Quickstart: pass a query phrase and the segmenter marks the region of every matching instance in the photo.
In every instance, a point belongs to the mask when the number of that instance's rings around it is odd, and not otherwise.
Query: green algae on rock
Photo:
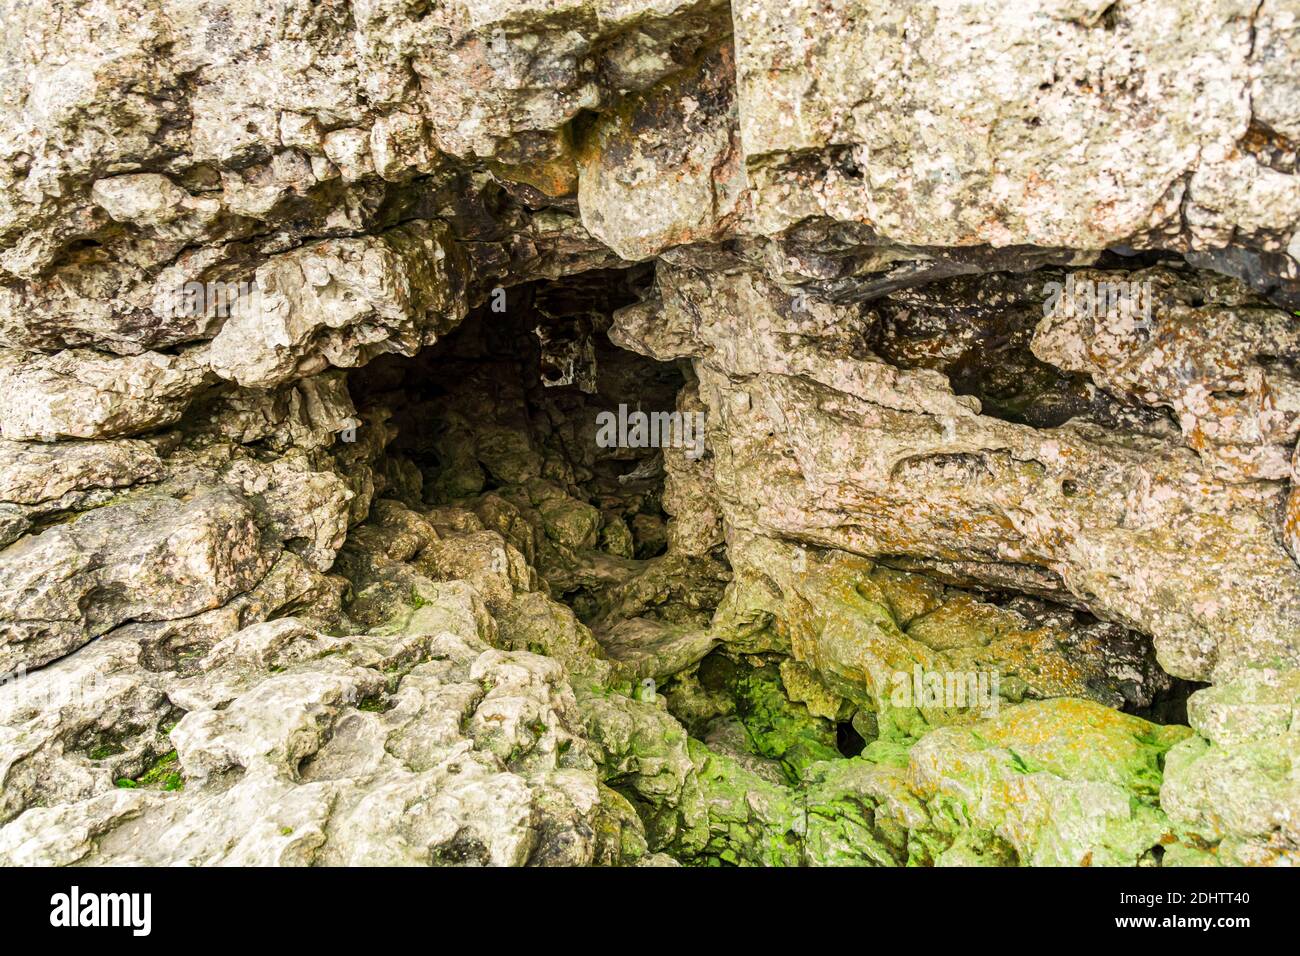
[[[1300,40],[1293,0],[891,3],[682,0],[171,4],[50,0],[0,11],[0,18],[0,706],[0,864],[763,866],[1282,865],[1300,862],[1300,452]],[[601,424],[630,411],[691,426],[612,440]]]

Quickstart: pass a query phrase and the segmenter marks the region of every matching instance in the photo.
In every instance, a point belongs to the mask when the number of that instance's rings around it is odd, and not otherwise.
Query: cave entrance
[[[651,267],[633,267],[491,290],[458,328],[413,357],[384,356],[349,374],[349,390],[363,420],[385,433],[385,450],[376,467],[376,499],[395,498],[426,518],[444,541],[422,550],[417,566],[436,580],[468,579],[476,584],[500,628],[505,646],[557,656],[598,643],[600,654],[574,653],[565,660],[572,670],[611,663],[636,694],[659,695],[692,736],[790,786],[799,785],[804,769],[818,761],[858,757],[877,738],[872,710],[804,686],[819,710],[789,696],[784,654],[722,647],[710,624],[734,572],[720,539],[711,549],[680,548],[671,527],[672,479],[684,448],[666,449],[653,431],[636,435],[632,417],[680,414],[693,401],[694,373],[688,362],[663,363],[615,346],[607,336],[616,311],[645,299],[654,276]],[[870,579],[906,637],[960,660],[977,660],[976,648],[1000,640],[991,665],[1012,667],[1003,686],[1007,703],[1035,697],[1081,695],[1159,720],[1179,719],[1186,689],[1159,678],[1148,639],[1043,599],[971,591],[927,577],[928,568],[895,569],[878,560]],[[518,553],[518,568],[494,568],[483,556],[500,553],[474,535],[503,541]],[[1054,682],[1055,667],[1069,659],[1072,685]],[[853,557],[829,553],[818,558],[825,570]]]
[[[381,464],[377,495],[397,498],[437,518],[441,509],[470,508],[499,532],[522,515],[536,524],[523,555],[544,579],[552,595],[572,607],[583,622],[594,625],[608,607],[602,596],[635,578],[647,560],[664,555],[668,545],[668,516],[664,511],[665,450],[655,429],[638,431],[637,424],[677,414],[678,396],[691,374],[688,364],[662,363],[612,345],[607,335],[615,310],[641,300],[654,275],[649,266],[587,272],[573,277],[494,290],[455,330],[413,357],[386,355],[349,374],[349,388],[363,421],[385,421],[394,433]],[[702,427],[676,436],[703,449]]]

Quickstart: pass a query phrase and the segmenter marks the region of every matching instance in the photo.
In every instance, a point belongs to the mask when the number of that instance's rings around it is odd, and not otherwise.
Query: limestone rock
[[[1229,674],[1252,661],[1297,656],[1288,636],[1299,611],[1289,583],[1297,573],[1275,530],[1282,489],[1273,483],[1236,484],[1217,481],[1195,457],[1168,440],[1077,419],[1056,429],[1037,429],[979,414],[978,399],[953,393],[944,377],[929,369],[901,369],[853,352],[864,323],[856,308],[810,303],[807,309],[756,275],[743,273],[702,280],[698,272],[663,272],[658,282],[662,307],[648,342],[634,342],[632,327],[615,326],[620,340],[650,353],[693,339],[702,397],[709,409],[709,438],[720,509],[735,529],[871,555],[904,555],[950,563],[967,579],[1082,602],[1104,617],[1154,635],[1162,667],[1177,676],[1196,679]],[[1008,563],[1018,575],[1004,578]]]
[[[685,625],[672,625],[646,618],[633,618],[624,621],[599,635],[597,639],[608,655],[623,666],[627,676],[635,680],[666,677],[677,673],[696,663],[714,647],[716,640],[708,631]]]
[[[1300,341],[1300,328],[1286,312],[1261,307],[1225,281],[1198,287],[1176,275],[1153,270],[1122,274],[1083,271],[1070,274],[1070,289],[1054,288],[1060,305],[1045,318],[1035,334],[1033,349],[1039,358],[1059,368],[1090,373],[1097,384],[1121,395],[1135,395],[1147,404],[1173,408],[1187,443],[1203,455],[1218,474],[1228,478],[1283,478],[1289,475],[1291,454],[1300,426],[1300,389],[1289,365]],[[1090,306],[1082,301],[1084,290],[1095,299]]]
[[[212,865],[529,863],[546,865],[590,863],[596,851],[593,828],[601,797],[582,741],[575,737],[574,700],[555,665],[535,656],[490,650],[475,633],[474,621],[461,618],[453,631],[397,633],[385,639],[327,637],[288,620],[247,628],[213,648],[192,676],[142,674],[130,668],[130,645],[119,644],[114,683],[184,702],[185,714],[163,734],[175,748],[157,762],[174,768],[165,779],[149,773],[116,784],[95,763],[107,759],[127,767],[121,756],[50,754],[57,766],[79,766],[88,794],[56,807],[31,805],[0,830],[0,856],[8,863],[183,863]],[[48,792],[52,784],[43,779],[35,793]],[[156,838],[141,842],[145,829]]]
[[[941,729],[917,744],[908,757],[909,786],[937,810],[945,797],[959,801],[971,831],[988,830],[1010,845],[1022,862],[1043,865],[1131,865],[1166,839],[1171,826],[1155,806],[1160,784],[1160,759],[1187,731],[1183,728],[1157,728],[1090,703],[1058,700],[1015,707],[969,734],[953,729]],[[969,837],[959,833],[957,847]]]
[[[711,52],[694,70],[681,74],[621,105],[591,132],[580,174],[579,202],[586,228],[626,260],[644,259],[670,246],[717,240],[733,230],[743,208],[745,183],[736,128],[733,54],[728,46]]]
[[[138,440],[47,443],[0,441],[0,500],[10,503],[54,508],[84,494],[101,489],[112,489],[149,481],[162,475],[160,458],[149,444]]]
[[[815,4],[769,0],[283,0],[279,3],[54,0],[0,7],[0,864],[157,865],[1278,865],[1297,862],[1297,685],[1300,662],[1300,21],[1294,0],[933,0]],[[608,433],[632,411],[647,427]]]
[[[1180,847],[1171,862],[1194,865],[1293,865],[1297,855],[1296,821],[1300,798],[1293,767],[1297,744],[1296,707],[1300,692],[1300,677],[1294,671],[1248,670],[1232,681],[1196,692],[1188,702],[1189,721],[1198,734],[1183,741],[1170,751],[1160,801],[1172,819],[1192,831],[1198,838]]]
[[[924,4],[907,8],[868,3],[799,12],[800,29],[791,29],[782,7],[762,0],[735,3],[741,136],[767,232],[812,214],[865,222],[897,242],[920,245],[1025,244],[1097,249],[1177,223],[1179,199],[1205,193],[1207,227],[1292,234],[1297,213],[1295,176],[1279,178],[1277,202],[1260,206],[1249,198],[1252,188],[1226,172],[1248,123],[1251,83],[1271,97],[1288,86],[1273,65],[1293,28],[1289,12],[1227,1],[1204,6],[1137,2],[1114,10],[1099,1],[1065,9],[1048,2],[1025,6]],[[1278,39],[1257,54],[1251,37],[1261,27]],[[1218,236],[1204,235],[1203,246],[1223,245]],[[1220,176],[1226,188],[1209,197]],[[1260,170],[1246,155],[1245,168]]]
[[[210,360],[213,371],[244,386],[268,387],[332,367],[352,367],[390,350],[411,354],[462,319],[464,304],[459,298],[464,281],[446,245],[445,230],[426,223],[402,227],[377,239],[331,240],[274,258],[256,272],[258,294],[237,300],[232,316],[212,342]]]
[[[1081,623],[1023,600],[1019,606],[1001,607],[925,578],[893,570],[847,554],[791,548],[758,539],[734,542],[730,551],[737,575],[712,622],[715,635],[739,652],[782,652],[807,669],[821,687],[818,697],[845,698],[866,710],[880,737],[899,731],[918,737],[934,726],[980,720],[1023,698],[1088,697],[1114,707],[1147,707],[1168,684],[1139,638],[1111,625]],[[952,694],[929,699],[917,690],[931,672],[956,681]]]
[[[72,523],[63,524],[26,539],[0,553],[0,592],[3,602],[3,638],[0,642],[0,671],[45,664],[128,620],[153,621],[184,617],[215,608],[256,584],[272,563],[261,541],[252,507],[232,490],[212,490],[184,503],[162,495],[145,495],[90,511]]]
[[[7,440],[53,440],[59,438],[111,438],[141,433],[179,420],[188,403],[204,384],[205,370],[201,357],[182,353],[179,357],[150,352],[128,357],[109,356],[79,349],[63,351],[52,356],[12,356],[0,370],[0,386],[9,398],[0,419],[0,433]]]

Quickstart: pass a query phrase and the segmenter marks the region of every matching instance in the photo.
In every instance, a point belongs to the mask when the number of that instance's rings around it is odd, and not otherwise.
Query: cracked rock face
[[[63,1],[0,7],[0,862],[6,865],[1293,865],[1300,861],[1300,485],[1300,7],[1292,0],[776,4],[773,0],[495,0],[471,3]]]

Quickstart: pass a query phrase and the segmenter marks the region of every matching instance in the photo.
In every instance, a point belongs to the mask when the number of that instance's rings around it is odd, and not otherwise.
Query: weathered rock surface
[[[1288,4],[1138,2],[1124,5],[1033,3],[1027,5],[926,3],[904,8],[867,2],[827,8],[800,7],[795,30],[780,4],[743,0],[732,5],[736,25],[741,135],[767,232],[815,214],[867,224],[897,242],[918,245],[1019,244],[1099,249],[1141,237],[1211,249],[1248,236],[1261,249],[1284,250],[1294,233],[1300,200],[1300,180],[1261,163],[1242,143],[1253,118],[1270,128],[1294,122],[1291,109],[1252,118],[1252,94],[1257,90],[1272,111],[1294,82],[1277,71],[1296,26]],[[1258,28],[1273,40],[1261,48],[1252,42]]]
[[[597,124],[582,147],[578,199],[588,230],[626,260],[644,259],[674,245],[716,241],[733,232],[744,210],[746,180],[739,147],[734,98],[734,61],[729,45],[709,52],[693,70],[679,74],[643,94],[631,98]]]
[[[0,432],[6,440],[54,440],[60,438],[109,438],[136,434],[179,421],[189,401],[204,384],[204,364],[186,353],[176,357],[153,353],[124,357],[103,355],[84,350],[64,350],[51,357],[9,356],[0,373],[0,384],[8,398],[0,425]]]
[[[770,0],[456,0],[445,3],[56,0],[0,8],[0,864],[818,865],[1276,865],[1296,862],[1300,565],[1300,12],[1293,0],[1081,0],[781,3]]]
[[[863,352],[867,322],[859,307],[812,304],[806,307],[754,272],[710,276],[697,270],[660,270],[652,316],[639,307],[621,313],[611,334],[617,342],[659,358],[695,354],[701,397],[707,406],[718,501],[731,528],[870,555],[896,555],[935,561],[964,580],[1079,602],[1102,616],[1154,635],[1162,666],[1176,676],[1201,680],[1230,674],[1253,661],[1296,660],[1300,573],[1280,543],[1277,514],[1285,489],[1278,483],[1243,484],[1218,480],[1196,456],[1158,429],[1116,432],[1107,423],[1078,418],[1048,430],[981,415],[978,398],[954,394],[944,376],[926,368],[900,369]]]
[[[189,673],[143,671],[135,643],[108,640],[105,652],[118,667],[101,674],[126,712],[106,727],[93,725],[95,699],[75,702],[82,727],[24,724],[6,747],[7,791],[29,808],[4,828],[0,856],[9,864],[121,863],[234,865],[591,864],[597,852],[596,822],[603,808],[591,759],[577,736],[576,704],[558,663],[531,655],[493,651],[477,634],[476,614],[445,590],[436,615],[417,615],[401,632],[366,638],[330,638],[289,619],[252,626],[218,643]],[[120,735],[134,727],[143,739],[78,752],[74,733]],[[79,678],[57,665],[41,675],[52,694]],[[153,763],[131,782],[131,770]]]
[[[1084,270],[1071,274],[1076,289],[1122,289],[1128,304],[1103,291],[1108,301],[1087,306],[1062,293],[1061,306],[1037,328],[1032,346],[1037,357],[1065,371],[1087,372],[1097,384],[1121,396],[1132,396],[1147,405],[1173,409],[1187,444],[1199,452],[1220,478],[1287,478],[1300,424],[1300,402],[1294,368],[1300,331],[1294,316],[1251,300],[1235,283],[1219,280],[1197,283],[1172,273],[1154,270],[1115,274]],[[1122,306],[1137,305],[1129,289],[1151,298],[1139,310]]]
[[[464,309],[456,284],[464,282],[462,273],[451,260],[446,230],[426,223],[400,227],[377,238],[330,240],[275,257],[256,271],[257,294],[238,299],[231,317],[211,343],[210,362],[214,373],[245,386],[267,387],[333,367],[353,367],[389,350],[410,355],[461,320]]]
[[[252,507],[231,491],[216,491],[182,504],[167,496],[147,496],[94,510],[73,523],[56,526],[6,549],[0,557],[0,591],[4,596],[4,639],[0,663],[6,672],[43,664],[130,620],[147,621],[189,616],[216,608],[254,585],[271,566],[270,555],[261,545]]]
[[[1184,740],[1169,752],[1160,800],[1172,820],[1199,834],[1199,841],[1184,848],[1178,862],[1193,865],[1295,865],[1297,843],[1296,824],[1300,793],[1295,771],[1298,726],[1296,716],[1300,677],[1293,671],[1262,669],[1245,672],[1233,681],[1197,692],[1188,702],[1188,718],[1198,735]]]

